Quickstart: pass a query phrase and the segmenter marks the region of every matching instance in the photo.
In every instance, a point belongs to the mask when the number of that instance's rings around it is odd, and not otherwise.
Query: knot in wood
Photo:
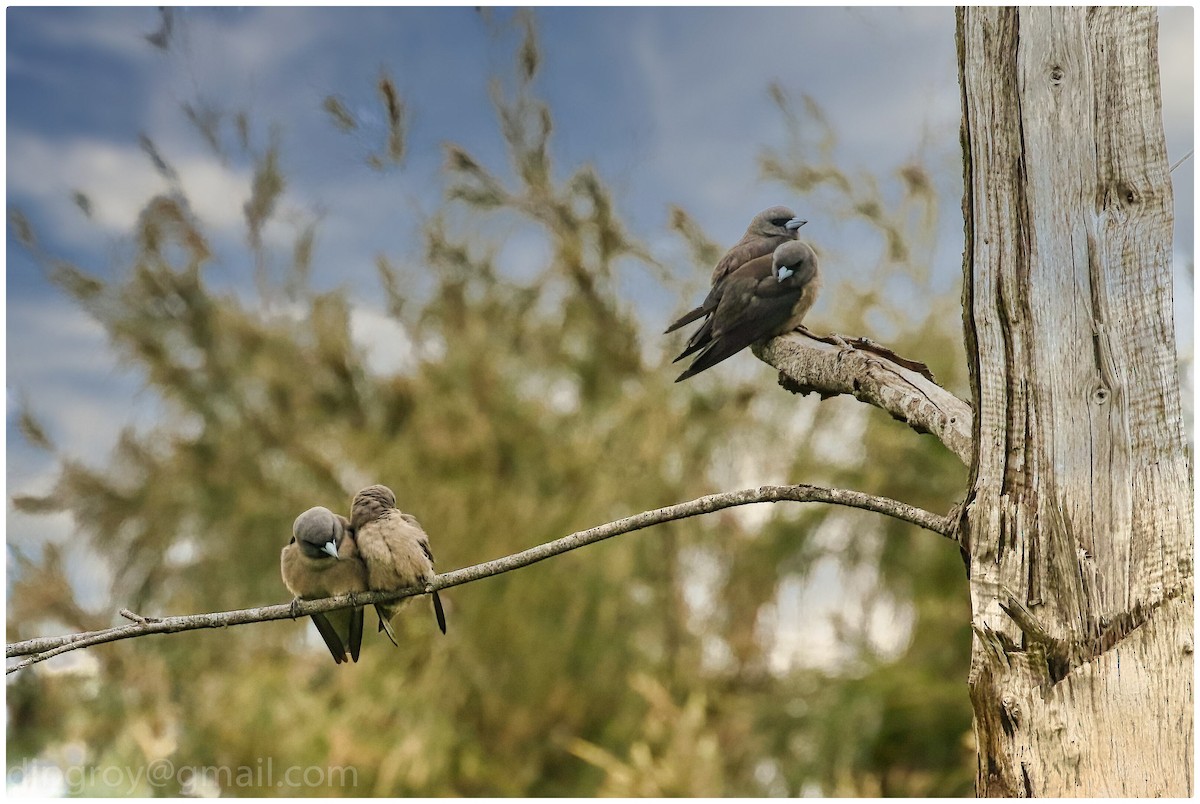
[[[1092,400],[1096,405],[1104,405],[1110,398],[1110,390],[1103,386],[1099,386],[1093,391]]]
[[[1059,85],[1063,82],[1065,72],[1061,67],[1056,66],[1051,69],[1049,76],[1050,84]]]
[[[1004,732],[1011,738],[1015,733],[1020,723],[1021,717],[1021,713],[1019,705],[1010,694],[1006,694],[1001,697],[1000,704],[1000,725]]]
[[[1138,203],[1140,199],[1135,189],[1129,184],[1122,181],[1116,186],[1117,195],[1120,201],[1127,205],[1134,205]]]

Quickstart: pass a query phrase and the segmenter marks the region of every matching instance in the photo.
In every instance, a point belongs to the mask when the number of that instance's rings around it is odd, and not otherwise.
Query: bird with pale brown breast
[[[800,241],[788,241],[779,246],[772,255],[757,258],[740,267],[725,279],[720,300],[710,316],[693,336],[675,362],[695,353],[699,353],[689,366],[675,381],[682,381],[726,359],[746,347],[797,328],[815,300],[819,285],[817,256],[809,245]]]
[[[294,522],[292,539],[281,552],[281,575],[286,586],[296,599],[319,599],[367,590],[367,570],[359,555],[354,538],[348,531],[348,521],[323,507],[313,507],[301,514]],[[360,654],[363,623],[363,607],[311,614],[312,620],[337,664],[350,660],[357,662]]]
[[[664,334],[669,333],[699,318],[709,315],[716,309],[723,291],[723,280],[747,263],[758,258],[771,255],[779,245],[797,238],[799,228],[805,225],[806,221],[799,218],[789,207],[775,206],[762,211],[754,217],[740,240],[730,248],[715,266],[712,274],[710,292],[700,306],[686,313],[670,325]]]
[[[368,588],[374,591],[389,591],[426,585],[435,577],[434,561],[428,537],[416,518],[397,509],[395,495],[387,486],[373,485],[358,492],[353,501],[350,521],[360,554],[366,567]],[[375,604],[380,620],[379,627],[393,643],[397,644],[391,620],[407,599]],[[436,590],[432,592],[433,607],[440,630],[446,633],[446,621],[439,594]]]

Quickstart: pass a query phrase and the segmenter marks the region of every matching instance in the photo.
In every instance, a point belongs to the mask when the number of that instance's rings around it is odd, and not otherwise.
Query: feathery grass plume
[[[98,299],[104,292],[107,286],[102,280],[84,271],[74,264],[64,260],[52,260],[49,265],[48,276],[52,282],[65,290],[73,297],[81,302],[86,303]]]
[[[256,158],[250,198],[242,206],[247,225],[247,237],[255,262],[255,280],[261,299],[269,298],[270,278],[268,272],[267,256],[264,250],[262,235],[263,229],[274,213],[279,200],[286,188],[286,181],[279,165],[279,145],[277,136],[273,138],[264,154]]]
[[[144,253],[160,256],[169,243],[174,243],[186,249],[189,265],[198,265],[208,260],[211,255],[208,245],[199,225],[182,197],[171,195],[159,195],[150,200],[139,215],[136,233],[137,241]]]
[[[701,266],[715,265],[724,252],[720,245],[710,238],[688,212],[680,206],[673,205],[669,206],[669,226],[681,236],[690,249],[693,261]]]
[[[341,98],[332,94],[325,97],[322,103],[322,107],[326,112],[336,127],[345,132],[354,131],[359,125]]]
[[[139,145],[141,149],[147,156],[158,173],[173,186],[178,186],[179,182],[178,174],[162,155],[151,138],[144,133],[139,135]]]
[[[28,401],[23,399],[20,405],[20,412],[18,418],[18,428],[25,440],[33,446],[48,451],[53,452],[55,448],[43,426],[30,409]]]
[[[317,228],[317,220],[310,220],[301,227],[293,243],[291,270],[285,283],[285,293],[294,298],[310,286],[314,246]]]
[[[160,21],[159,28],[152,33],[143,36],[153,46],[164,51],[168,50],[174,26],[174,9],[167,7],[159,7]]]
[[[37,250],[37,239],[34,230],[25,214],[17,207],[11,206],[9,212],[9,222],[15,237],[19,243],[32,252]]]
[[[383,103],[387,130],[387,140],[384,152],[387,160],[396,165],[400,165],[404,159],[406,138],[405,125],[405,106],[391,77],[385,72],[380,75],[377,87]]]
[[[219,109],[209,101],[199,99],[196,103],[184,102],[182,106],[185,116],[197,131],[213,153],[225,162],[226,156],[220,142],[220,127],[223,115]]]
[[[237,112],[234,116],[235,129],[239,146],[244,151],[248,151],[250,147],[250,142],[249,119],[247,114],[244,110]]]
[[[91,218],[93,209],[90,197],[81,191],[76,190],[72,194],[72,200],[76,207],[80,209],[87,218]]]
[[[523,10],[518,13],[518,20],[524,31],[524,35],[518,51],[517,60],[522,81],[527,84],[534,78],[540,64],[540,53],[537,42],[536,31],[533,15],[527,10]]]
[[[442,146],[446,155],[445,165],[451,179],[451,184],[447,192],[449,198],[462,201],[468,205],[484,209],[494,208],[509,204],[513,200],[501,183],[461,147],[453,143],[446,143]]]

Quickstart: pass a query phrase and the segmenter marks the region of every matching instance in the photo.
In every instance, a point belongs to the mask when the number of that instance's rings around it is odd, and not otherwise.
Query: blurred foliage
[[[674,347],[617,292],[620,273],[640,269],[668,284],[672,277],[625,225],[602,177],[588,164],[561,173],[551,161],[551,110],[533,93],[541,60],[532,17],[518,16],[524,33],[508,88],[497,78],[492,93],[511,164],[491,169],[458,144],[446,144],[445,204],[425,222],[419,273],[379,255],[379,286],[315,292],[308,281],[316,224],[300,227],[285,277],[272,276],[262,235],[287,189],[277,136],[255,148],[246,113],[188,115],[217,152],[227,125],[256,166],[245,210],[248,252],[244,277],[259,289],[257,302],[215,287],[206,277],[213,249],[177,183],[144,206],[130,263],[106,278],[44,256],[25,217],[9,213],[16,236],[42,258],[53,281],[105,329],[113,347],[163,402],[165,417],[150,430],[126,430],[105,466],[88,467],[64,454],[53,493],[13,500],[20,511],[72,514],[78,538],[113,571],[105,604],[92,611],[79,605],[63,564],[73,545],[44,544],[37,561],[13,550],[8,639],[108,626],[119,607],[148,614],[214,611],[285,600],[277,560],[295,514],[316,503],[345,511],[357,488],[383,481],[427,527],[442,570],[495,558],[611,519],[737,485],[746,466],[769,467],[776,481],[843,485],[945,512],[961,493],[965,472],[949,451],[853,401],[790,398],[760,364],[749,381],[721,371],[678,386],[668,365]],[[969,643],[965,573],[954,545],[889,519],[836,508],[775,506],[766,512],[729,511],[633,534],[446,593],[450,634],[440,636],[422,600],[398,621],[400,651],[370,633],[360,664],[335,668],[307,623],[274,623],[101,645],[64,673],[52,662],[21,673],[8,684],[8,763],[35,756],[52,763],[73,745],[89,766],[139,767],[163,757],[181,767],[354,766],[356,787],[317,786],[308,793],[374,795],[969,795],[975,773],[966,687]],[[834,161],[836,137],[824,126],[816,143],[776,89],[794,135],[785,151],[764,156],[766,173],[806,199],[871,225],[880,241],[880,284],[901,280],[925,303],[901,305],[879,287],[825,281],[838,332],[879,336],[871,322],[887,320],[889,346],[929,363],[942,381],[962,385],[963,363],[955,300],[928,296],[935,192],[919,159],[897,172],[898,203]],[[847,608],[836,618],[837,656],[786,649],[788,634],[807,634],[815,618],[784,593],[831,565],[847,586]],[[536,226],[549,254],[535,275],[517,281],[495,263],[500,244],[455,221],[463,209]],[[390,375],[372,371],[350,333],[364,297],[381,301],[405,368]],[[670,221],[697,259],[685,304],[698,295],[719,250],[680,208]],[[404,104],[385,73],[379,89],[390,114],[386,158],[402,168]],[[30,399],[20,419],[26,439],[55,451]],[[322,108],[344,130],[355,128],[343,102],[329,95]],[[295,794],[294,788],[224,786],[227,795]],[[181,21],[167,13],[154,46],[166,47]],[[166,178],[175,173],[152,141],[142,148]],[[134,794],[196,792],[173,784]]]

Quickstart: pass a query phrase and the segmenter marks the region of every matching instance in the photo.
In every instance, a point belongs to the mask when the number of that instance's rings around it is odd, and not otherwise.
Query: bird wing
[[[419,532],[417,539],[419,545],[431,564],[434,565],[434,558],[427,533],[423,529],[417,519],[410,514],[402,513],[401,515],[404,520],[415,527]],[[445,614],[438,592],[434,590],[431,596],[437,622],[441,631],[444,635],[447,630]]]
[[[751,272],[741,272],[727,280],[727,287],[721,304],[713,315],[707,342],[693,362],[675,381],[682,381],[728,358],[750,345],[773,335],[787,322],[794,304],[803,292],[804,283],[778,282],[771,276],[768,260],[766,277],[756,276]]]
[[[777,246],[785,238],[756,235],[747,235],[728,250],[715,267],[712,275],[711,282],[714,286],[750,262],[765,255],[769,257]]]

